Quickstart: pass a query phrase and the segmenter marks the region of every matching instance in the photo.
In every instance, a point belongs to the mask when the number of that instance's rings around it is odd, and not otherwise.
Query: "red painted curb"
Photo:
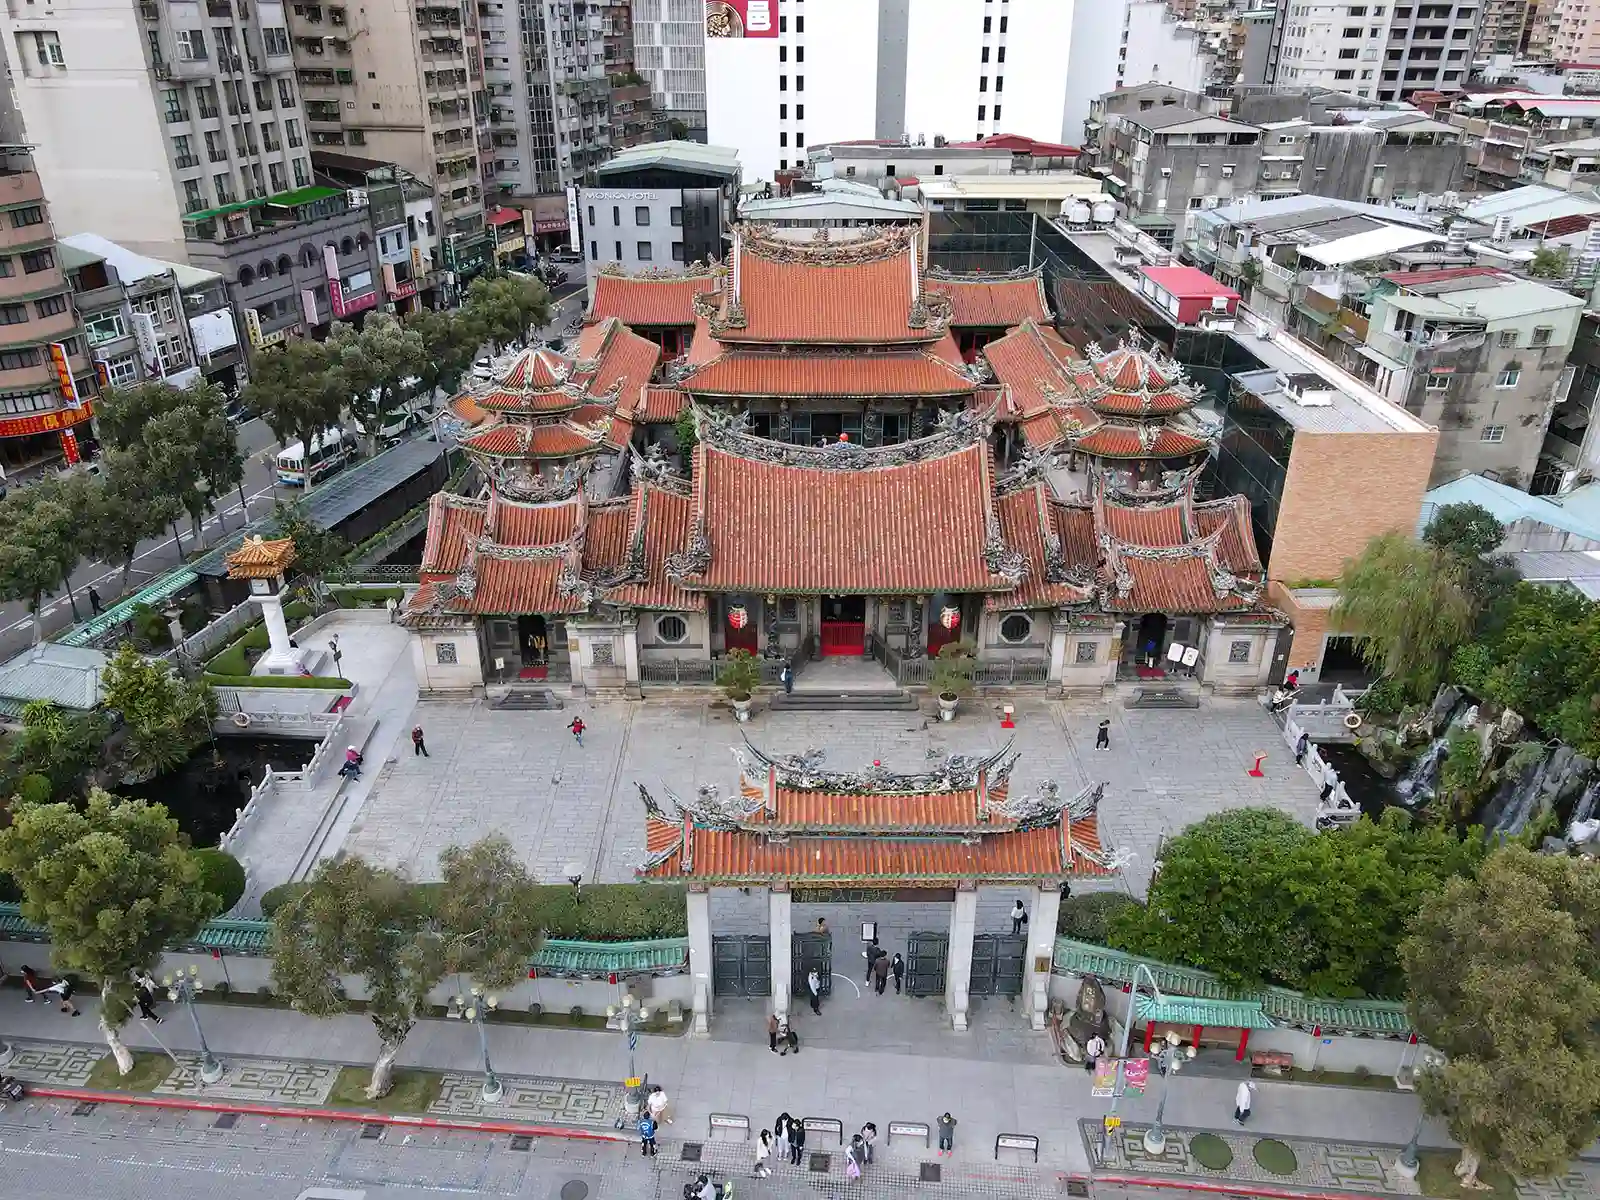
[[[44,1087],[24,1084],[27,1095],[75,1101],[218,1113],[230,1112],[248,1115],[381,1124],[394,1126],[563,1138],[631,1145],[633,1137],[620,1133],[553,1126],[365,1112],[350,1110],[151,1096],[132,1093],[112,1093],[76,1088]]]
[[[1241,1182],[1227,1183],[1212,1183],[1173,1177],[1152,1177],[1094,1174],[1090,1177],[1093,1183],[1113,1185],[1158,1188],[1173,1188],[1197,1192],[1258,1197],[1268,1200],[1374,1200],[1374,1194],[1281,1189],[1249,1185]]]

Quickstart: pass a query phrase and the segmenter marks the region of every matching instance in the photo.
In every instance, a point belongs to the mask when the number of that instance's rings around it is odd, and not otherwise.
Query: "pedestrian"
[[[1103,1038],[1096,1034],[1088,1040],[1085,1046],[1085,1069],[1090,1072],[1094,1070],[1098,1060],[1106,1051],[1106,1044]]]
[[[873,974],[875,978],[875,990],[878,995],[884,995],[890,971],[890,963],[888,953],[880,953],[873,965]]]
[[[673,1119],[667,1112],[669,1097],[662,1087],[658,1085],[652,1087],[648,1095],[646,1103],[649,1114],[658,1125],[664,1120],[668,1124],[673,1123]]]
[[[891,969],[894,979],[896,994],[901,994],[903,977],[905,972],[905,963],[899,952],[895,953],[891,962]]]
[[[101,598],[95,588],[91,585],[87,590],[87,594],[91,609],[93,615],[100,615],[103,610],[103,606]]]
[[[411,730],[411,738],[414,748],[414,756],[420,755],[426,757],[430,756],[426,747],[424,731],[420,723]]]
[[[1109,738],[1110,722],[1109,718],[1102,718],[1099,723],[1096,736],[1095,749],[1109,749]]]
[[[875,965],[879,958],[886,956],[886,952],[879,947],[877,939],[874,937],[869,944],[868,948],[863,952],[867,965],[866,974],[863,980],[870,983],[873,977]]]
[[[1285,688],[1291,691],[1297,689],[1298,683],[1299,673],[1297,669],[1289,672],[1284,681]]]
[[[63,977],[49,987],[42,990],[41,995],[57,997],[60,1002],[60,1011],[75,1017],[81,1014],[71,998],[74,992],[74,984],[69,977]]]
[[[861,1136],[865,1146],[866,1158],[866,1165],[874,1163],[875,1151],[875,1143],[878,1132],[875,1123],[869,1122],[862,1127]]]
[[[792,1165],[799,1165],[803,1153],[806,1140],[806,1131],[802,1120],[791,1120],[789,1128],[789,1145]]]
[[[793,690],[793,672],[790,664],[786,661],[780,670],[780,683],[782,684],[785,694],[792,694]]]
[[[769,1037],[769,1050],[774,1053],[778,1052],[777,1042],[780,1031],[780,1023],[776,1012],[768,1015],[767,1030]]]
[[[1250,1115],[1255,1084],[1248,1081],[1242,1081],[1236,1090],[1234,1120],[1242,1126]]]
[[[33,1003],[36,994],[41,990],[37,973],[30,967],[24,964],[21,968],[21,978],[26,993],[24,1002]]]
[[[860,1134],[852,1135],[852,1140],[847,1150],[847,1165],[846,1172],[848,1178],[859,1179],[866,1161],[866,1152],[863,1139]]]
[[[646,1112],[641,1114],[637,1126],[641,1141],[641,1156],[653,1156],[657,1154],[656,1133],[657,1128],[654,1119]]]
[[[788,1131],[793,1119],[787,1112],[782,1112],[773,1125],[773,1134],[777,1152],[786,1158],[789,1152],[788,1141]]]
[[[572,733],[579,747],[583,746],[583,734],[586,727],[581,717],[576,716],[569,724],[568,728]]]
[[[796,1032],[792,1026],[786,1026],[783,1038],[785,1045],[784,1050],[780,1052],[780,1057],[792,1052],[798,1056],[799,1040]]]
[[[1010,913],[1011,925],[1011,932],[1013,936],[1021,934],[1029,919],[1025,906],[1021,900],[1017,898]]]
[[[764,1129],[760,1132],[755,1151],[755,1160],[754,1177],[759,1179],[769,1177],[772,1169],[766,1164],[771,1152],[772,1133]]]
[[[815,1015],[820,1015],[821,1009],[821,989],[820,976],[816,968],[812,967],[807,974],[806,981],[812,1010]]]
[[[1295,748],[1295,761],[1296,765],[1303,765],[1305,757],[1309,747],[1309,740],[1307,732],[1302,732],[1297,740]]]
[[[955,1129],[958,1121],[947,1111],[937,1119],[939,1146],[939,1154],[942,1156],[953,1152],[953,1140]]]
[[[817,919],[815,932],[820,935],[827,936],[830,932],[828,925],[825,918],[820,917]]]
[[[346,751],[344,764],[338,773],[349,778],[359,779],[363,756],[354,745],[348,745]]]
[[[393,624],[397,618],[398,606],[398,602],[393,596],[386,600],[385,606],[387,611],[389,623]]]
[[[155,986],[154,981],[147,972],[137,972],[134,977],[134,994],[141,1019],[152,1021],[158,1025],[162,1023],[162,1017],[154,1010],[155,998]]]

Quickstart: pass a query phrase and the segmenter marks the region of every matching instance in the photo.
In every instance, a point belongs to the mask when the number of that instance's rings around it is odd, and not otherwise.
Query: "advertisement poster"
[[[778,22],[776,18],[777,0],[707,0],[706,36],[720,38],[774,38],[778,36]]]
[[[1142,1093],[1146,1088],[1149,1078],[1150,1062],[1149,1058],[1126,1059],[1123,1075],[1126,1092]]]
[[[1092,1082],[1092,1096],[1099,1098],[1109,1098],[1114,1095],[1117,1061],[1107,1057],[1102,1057],[1096,1062]]]

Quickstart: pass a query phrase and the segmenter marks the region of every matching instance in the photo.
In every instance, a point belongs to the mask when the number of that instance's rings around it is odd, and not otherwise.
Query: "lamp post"
[[[205,989],[199,977],[198,967],[191,965],[187,973],[180,970],[174,975],[162,977],[169,1000],[184,1005],[192,1020],[201,1052],[200,1078],[203,1084],[213,1084],[219,1081],[224,1073],[224,1067],[210,1050],[205,1038],[196,1007],[196,999]]]
[[[487,1042],[486,1026],[489,1015],[498,1008],[498,998],[492,995],[486,995],[478,986],[471,986],[469,999],[458,996],[454,998],[463,1018],[478,1028],[485,1075],[481,1093],[481,1100],[486,1104],[497,1104],[503,1096],[503,1086],[493,1070]]]
[[[1162,996],[1152,971],[1147,964],[1139,962],[1135,966],[1130,986],[1129,1003],[1118,1051],[1118,1073],[1113,1082],[1112,1102],[1102,1126],[1099,1148],[1101,1161],[1104,1160],[1109,1135],[1122,1093],[1122,1071],[1129,1052],[1132,1028],[1137,1015],[1137,1004],[1141,973],[1148,981],[1151,989],[1159,1003]]]
[[[625,1110],[631,1115],[637,1115],[641,1104],[642,1079],[636,1074],[635,1057],[638,1041],[638,1031],[649,1019],[652,1013],[629,991],[623,995],[621,1005],[608,1006],[606,1012],[609,1021],[618,1021],[618,1027],[626,1036],[628,1047],[628,1074],[625,1084]]]
[[[1427,1113],[1425,1111],[1420,1112],[1412,1134],[1396,1162],[1395,1167],[1396,1173],[1409,1180],[1414,1180],[1420,1171],[1419,1145],[1420,1139]],[[1417,1065],[1417,1075],[1441,1064],[1443,1060],[1437,1055],[1424,1051]]]
[[[1177,1073],[1185,1062],[1193,1058],[1197,1052],[1194,1046],[1183,1047],[1178,1034],[1170,1030],[1164,1035],[1164,1044],[1156,1059],[1156,1065],[1163,1077]],[[1166,1134],[1162,1124],[1170,1084],[1164,1077],[1161,1095],[1154,1124],[1146,1132],[1143,1140],[1146,1153],[1160,1156],[1164,1151]]]

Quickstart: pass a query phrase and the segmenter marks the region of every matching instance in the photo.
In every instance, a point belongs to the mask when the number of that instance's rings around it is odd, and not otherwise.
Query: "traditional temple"
[[[792,962],[791,888],[836,885],[916,890],[932,899],[954,900],[937,981],[955,1028],[966,1028],[979,887],[1024,885],[1033,889],[1030,923],[1040,938],[1044,969],[1028,954],[1020,983],[1034,1028],[1043,1028],[1049,968],[1061,893],[1072,881],[1106,876],[1118,869],[1118,859],[1099,839],[1098,804],[1104,785],[1089,786],[1070,798],[1047,779],[1031,794],[1013,795],[1010,781],[1018,759],[1009,744],[985,757],[951,756],[932,769],[916,774],[895,773],[876,765],[861,773],[824,770],[818,750],[795,756],[769,756],[747,742],[733,749],[739,768],[739,793],[724,797],[716,785],[703,786],[691,801],[665,791],[666,806],[639,785],[646,812],[646,855],[639,878],[687,882],[691,972],[707,978],[713,958],[708,896],[710,887],[766,888],[770,905],[770,987],[775,1012],[786,1013],[792,979],[811,964]],[[696,988],[696,1026],[709,1015],[710,989]],[[920,995],[916,961],[909,986]]]
[[[1202,502],[1194,489],[1216,434],[1177,364],[1149,346],[1073,347],[1054,330],[1037,273],[990,277],[925,272],[915,231],[895,229],[849,241],[797,241],[736,227],[729,262],[674,278],[603,275],[571,358],[537,347],[498,363],[494,378],[456,400],[464,448],[480,469],[472,494],[435,497],[418,591],[407,602],[404,621],[417,631],[424,687],[444,691],[515,678],[561,680],[586,690],[637,692],[646,680],[709,681],[720,657],[739,647],[772,662],[868,654],[901,673],[958,637],[975,642],[980,664],[1015,680],[1093,691],[1127,678],[1191,675],[1220,690],[1249,690],[1267,680],[1282,618],[1261,603],[1262,571],[1243,497]],[[685,413],[696,431],[692,444],[678,445]]]

